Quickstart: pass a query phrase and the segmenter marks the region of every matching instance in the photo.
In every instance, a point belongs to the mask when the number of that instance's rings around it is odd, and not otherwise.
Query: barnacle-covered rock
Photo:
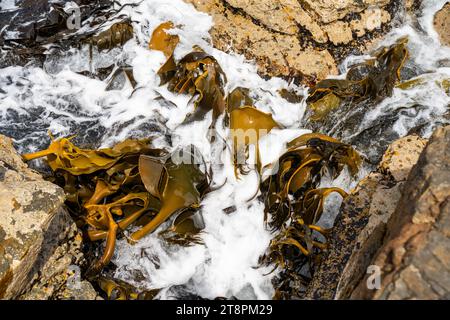
[[[440,11],[437,12],[434,19],[434,27],[438,33],[440,37],[441,42],[445,45],[450,46],[450,3],[448,2],[447,2]]]
[[[450,125],[436,130],[409,175],[403,189],[402,195],[393,214],[388,222],[387,230],[383,245],[370,263],[381,268],[380,290],[367,290],[367,277],[363,278],[358,287],[352,294],[351,298],[390,299],[448,299],[450,292],[450,244],[449,240],[450,230]]]
[[[44,181],[42,177],[27,167],[13,148],[11,139],[0,135],[0,299],[16,298],[21,294],[23,299],[44,299],[55,298],[67,288],[67,280],[70,275],[69,265],[76,268],[83,262],[83,256],[81,252],[81,238],[77,228],[63,207],[65,196],[63,190],[50,182]],[[85,290],[76,294],[72,294],[70,298],[90,299],[96,296],[95,292],[90,284],[80,280],[77,284],[82,284]]]
[[[398,8],[403,5],[403,1],[391,0],[379,0],[349,1],[325,0],[320,1],[310,0],[301,1],[289,0],[184,0],[194,5],[199,10],[209,13],[214,19],[214,26],[210,32],[215,46],[224,51],[233,50],[255,60],[262,74],[272,76],[302,76],[305,83],[326,78],[329,74],[337,74],[337,64],[350,52],[363,50],[371,45],[374,40],[389,30],[391,21],[395,16]]]
[[[360,181],[358,185],[343,202],[329,238],[329,245],[331,249],[325,254],[324,258],[307,290],[305,297],[309,299],[343,299],[348,298],[366,272],[372,258],[382,244],[390,218],[396,209],[404,187],[405,181],[412,168],[417,162],[426,144],[426,140],[414,135],[399,139],[390,145],[376,171],[370,173],[367,177]]]

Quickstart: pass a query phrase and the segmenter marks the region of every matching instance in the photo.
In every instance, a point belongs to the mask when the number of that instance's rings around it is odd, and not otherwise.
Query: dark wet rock
[[[15,8],[8,10],[2,10],[0,17],[0,44],[11,42],[21,42],[25,44],[31,45],[36,42],[45,42],[45,39],[50,37],[59,32],[68,30],[67,20],[71,13],[64,10],[67,1],[61,0],[55,0],[51,1],[45,0],[17,0]],[[92,1],[84,0],[72,0],[79,6],[81,22],[91,16],[96,11],[108,8],[113,2],[109,0]]]
[[[67,287],[70,265],[79,270],[84,258],[81,249],[81,236],[73,221],[63,207],[65,196],[63,190],[50,182],[43,180],[41,176],[27,167],[13,148],[11,139],[0,135],[0,298],[5,299],[21,298],[26,299],[48,299],[63,296],[80,299],[88,299],[95,298],[96,294],[88,282],[79,281],[84,288],[82,292],[70,294],[66,294],[67,290],[77,286]]]
[[[304,121],[304,125],[314,131],[321,132],[335,137],[354,146],[361,151],[371,164],[376,165],[381,159],[381,157],[390,143],[399,138],[398,133],[394,131],[393,125],[399,117],[397,113],[381,115],[366,125],[363,125],[366,113],[372,103],[368,102],[355,104],[350,102],[342,104],[337,110],[330,113],[323,121],[317,122],[309,121],[308,115]],[[376,141],[372,137],[377,137]]]
[[[356,287],[360,280],[364,276],[372,258],[382,244],[389,218],[395,211],[407,177],[411,169],[416,163],[427,141],[417,136],[408,136],[394,142],[388,149],[376,171],[371,173],[361,181],[358,185],[343,202],[328,243],[330,250],[326,253],[307,290],[305,298],[310,299],[342,299],[348,298],[352,291]]]
[[[303,126],[317,132],[325,133],[353,146],[364,155],[367,161],[373,165],[377,165],[381,160],[383,154],[391,143],[400,138],[399,132],[395,130],[395,124],[401,120],[404,124],[409,119],[411,120],[404,126],[409,127],[407,134],[416,134],[423,137],[427,132],[432,131],[438,127],[449,123],[449,119],[444,116],[431,115],[424,116],[429,107],[425,105],[416,104],[401,106],[396,105],[392,107],[387,108],[387,111],[382,111],[375,117],[370,119],[366,117],[369,112],[376,108],[381,99],[374,101],[367,100],[360,102],[344,102],[336,109],[331,112],[321,121],[311,121],[308,110],[303,121]]]
[[[351,298],[382,299],[449,299],[450,295],[450,147],[450,126],[446,126],[435,131],[417,163],[409,174],[400,199],[393,214],[388,222],[387,232],[382,245],[371,264],[381,268],[381,287],[377,290],[369,290],[366,285],[367,279],[362,279],[358,287],[352,294]]]
[[[67,21],[71,18],[72,12],[66,8],[67,1],[61,0],[47,1],[49,0],[18,0],[14,8],[7,10],[1,10],[0,21],[0,45],[2,49],[0,52],[0,68],[12,65],[24,65],[28,63],[39,65],[43,65],[45,48],[41,47],[42,44],[52,43],[61,38],[76,31],[76,29],[69,29]],[[112,5],[112,1],[108,0],[93,1],[83,0],[74,0],[80,11],[80,21],[82,22],[89,18],[92,18],[96,13],[107,9]]]

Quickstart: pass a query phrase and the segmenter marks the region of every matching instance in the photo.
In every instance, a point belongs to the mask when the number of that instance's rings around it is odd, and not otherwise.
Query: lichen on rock
[[[21,298],[46,299],[55,298],[59,291],[64,291],[67,280],[68,266],[82,263],[81,242],[81,237],[73,221],[63,207],[65,199],[64,191],[59,187],[45,180],[38,174],[26,166],[13,148],[12,140],[0,134],[0,298],[5,299],[17,298],[22,294]],[[79,295],[71,297],[85,299],[92,297],[95,292],[88,282],[86,290]],[[38,293],[36,291],[37,286],[42,286]]]
[[[199,10],[212,15],[215,24],[210,32],[214,46],[224,51],[233,50],[244,55],[249,59],[255,60],[261,74],[269,76],[298,77],[305,83],[313,82],[338,73],[337,65],[348,53],[362,50],[371,45],[373,40],[387,31],[395,12],[394,7],[401,5],[400,1],[392,0],[337,1],[333,0],[310,1],[284,0],[184,0],[194,5]]]
[[[407,177],[412,168],[417,162],[420,155],[426,144],[426,140],[414,135],[398,139],[390,145],[377,169],[364,178],[343,202],[330,237],[330,251],[326,254],[322,263],[315,274],[312,281],[307,290],[305,298],[310,299],[347,299],[366,272],[372,258],[382,244],[389,219],[396,209]]]
[[[436,130],[427,145],[414,167],[409,174],[400,199],[393,214],[388,222],[387,232],[383,244],[371,262],[372,265],[378,266],[381,270],[380,288],[373,290],[366,288],[367,276],[362,280],[350,297],[357,299],[448,299],[450,295],[450,261],[449,257],[450,215],[450,125]]]
[[[437,12],[434,19],[434,27],[439,35],[441,41],[443,45],[450,46],[450,2],[447,2],[440,11]]]

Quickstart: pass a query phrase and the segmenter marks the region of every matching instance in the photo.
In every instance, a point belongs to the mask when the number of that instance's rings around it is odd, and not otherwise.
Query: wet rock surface
[[[434,21],[434,27],[435,29],[438,33],[440,37],[441,43],[447,46],[450,46],[450,2],[447,2],[440,11],[436,13]]]
[[[450,299],[450,261],[449,257],[450,211],[450,126],[446,126],[435,131],[423,153],[409,175],[396,209],[388,223],[387,233],[382,246],[371,263],[381,268],[381,286],[379,290],[368,290],[366,285],[367,279],[363,279],[356,290],[352,293],[351,298],[390,299]]]
[[[255,60],[262,74],[272,76],[297,76],[303,78],[304,82],[319,80],[329,75],[337,74],[337,65],[347,54],[367,48],[374,40],[387,31],[393,18],[403,5],[402,1],[390,0],[338,1],[331,0],[311,1],[284,0],[280,1],[266,0],[262,1],[244,0],[184,0],[193,4],[198,10],[206,12],[214,17],[214,25],[210,33],[215,47],[225,51],[233,50]]]
[[[395,211],[408,175],[412,168],[417,162],[420,155],[426,144],[426,140],[415,135],[402,138],[390,145],[377,169],[361,181],[349,197],[345,199],[342,205],[331,235],[329,245],[332,250],[328,251],[307,290],[305,299],[343,299],[348,298],[352,291],[358,284],[360,280],[365,274],[372,258],[382,244],[390,217]]]
[[[24,64],[42,65],[44,61],[46,48],[42,45],[50,44],[67,36],[77,31],[78,26],[71,27],[76,22],[74,14],[79,12],[80,23],[88,19],[95,20],[94,15],[111,6],[112,1],[108,0],[92,1],[84,0],[66,1],[54,0],[56,1],[40,0],[19,0],[11,7],[1,8],[0,23],[0,46],[3,48],[0,51],[0,67],[2,68],[11,65],[26,65]]]
[[[65,196],[63,190],[57,186],[45,180],[39,175],[27,167],[13,148],[11,139],[0,135],[0,298],[5,299],[18,298],[20,294],[25,293],[20,298],[29,299],[46,299],[60,297],[75,299],[95,299],[96,293],[88,282],[81,282],[84,290],[76,292],[70,288],[77,288],[77,283],[69,288],[66,282],[71,276],[69,265],[75,267],[82,264],[83,258],[81,251],[81,236],[72,220],[63,207]]]

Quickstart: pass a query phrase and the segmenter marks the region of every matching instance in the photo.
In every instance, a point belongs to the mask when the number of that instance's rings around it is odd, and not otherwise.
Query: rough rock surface
[[[379,290],[368,290],[366,284],[367,280],[363,279],[358,287],[352,294],[352,298],[391,299],[450,299],[450,293],[450,129],[450,125],[435,131],[424,151],[421,155],[416,166],[411,170],[399,203],[388,224],[387,234],[383,246],[378,252],[371,264],[381,268],[381,286]]]
[[[381,245],[387,228],[387,222],[396,209],[399,200],[407,177],[411,169],[416,163],[427,141],[414,135],[399,139],[390,145],[376,171],[371,173],[361,181],[348,197],[344,200],[337,218],[329,241],[331,249],[325,257],[308,288],[305,297],[307,299],[342,299],[348,297],[364,275],[373,257]]]
[[[337,74],[337,63],[350,52],[365,48],[378,36],[386,32],[394,15],[403,4],[403,0],[363,0],[359,1],[345,0],[184,0],[194,5],[198,10],[212,14],[215,24],[210,33],[215,46],[224,51],[232,49],[256,61],[262,74],[272,76],[304,76],[304,82],[322,79],[331,74]]]
[[[82,259],[81,247],[81,238],[76,227],[71,219],[63,208],[65,197],[63,190],[57,186],[42,179],[42,177],[27,167],[13,148],[12,142],[9,138],[0,135],[0,299],[12,299],[31,289],[23,298],[45,299],[52,298],[67,291],[68,266],[80,263]],[[68,298],[86,299],[95,297],[95,292],[88,282],[83,284],[87,287],[83,292],[68,294]]]
[[[438,13],[436,13],[434,21],[434,27],[438,33],[440,37],[442,44],[447,45],[445,46],[450,46],[450,2],[447,2],[443,7]]]

